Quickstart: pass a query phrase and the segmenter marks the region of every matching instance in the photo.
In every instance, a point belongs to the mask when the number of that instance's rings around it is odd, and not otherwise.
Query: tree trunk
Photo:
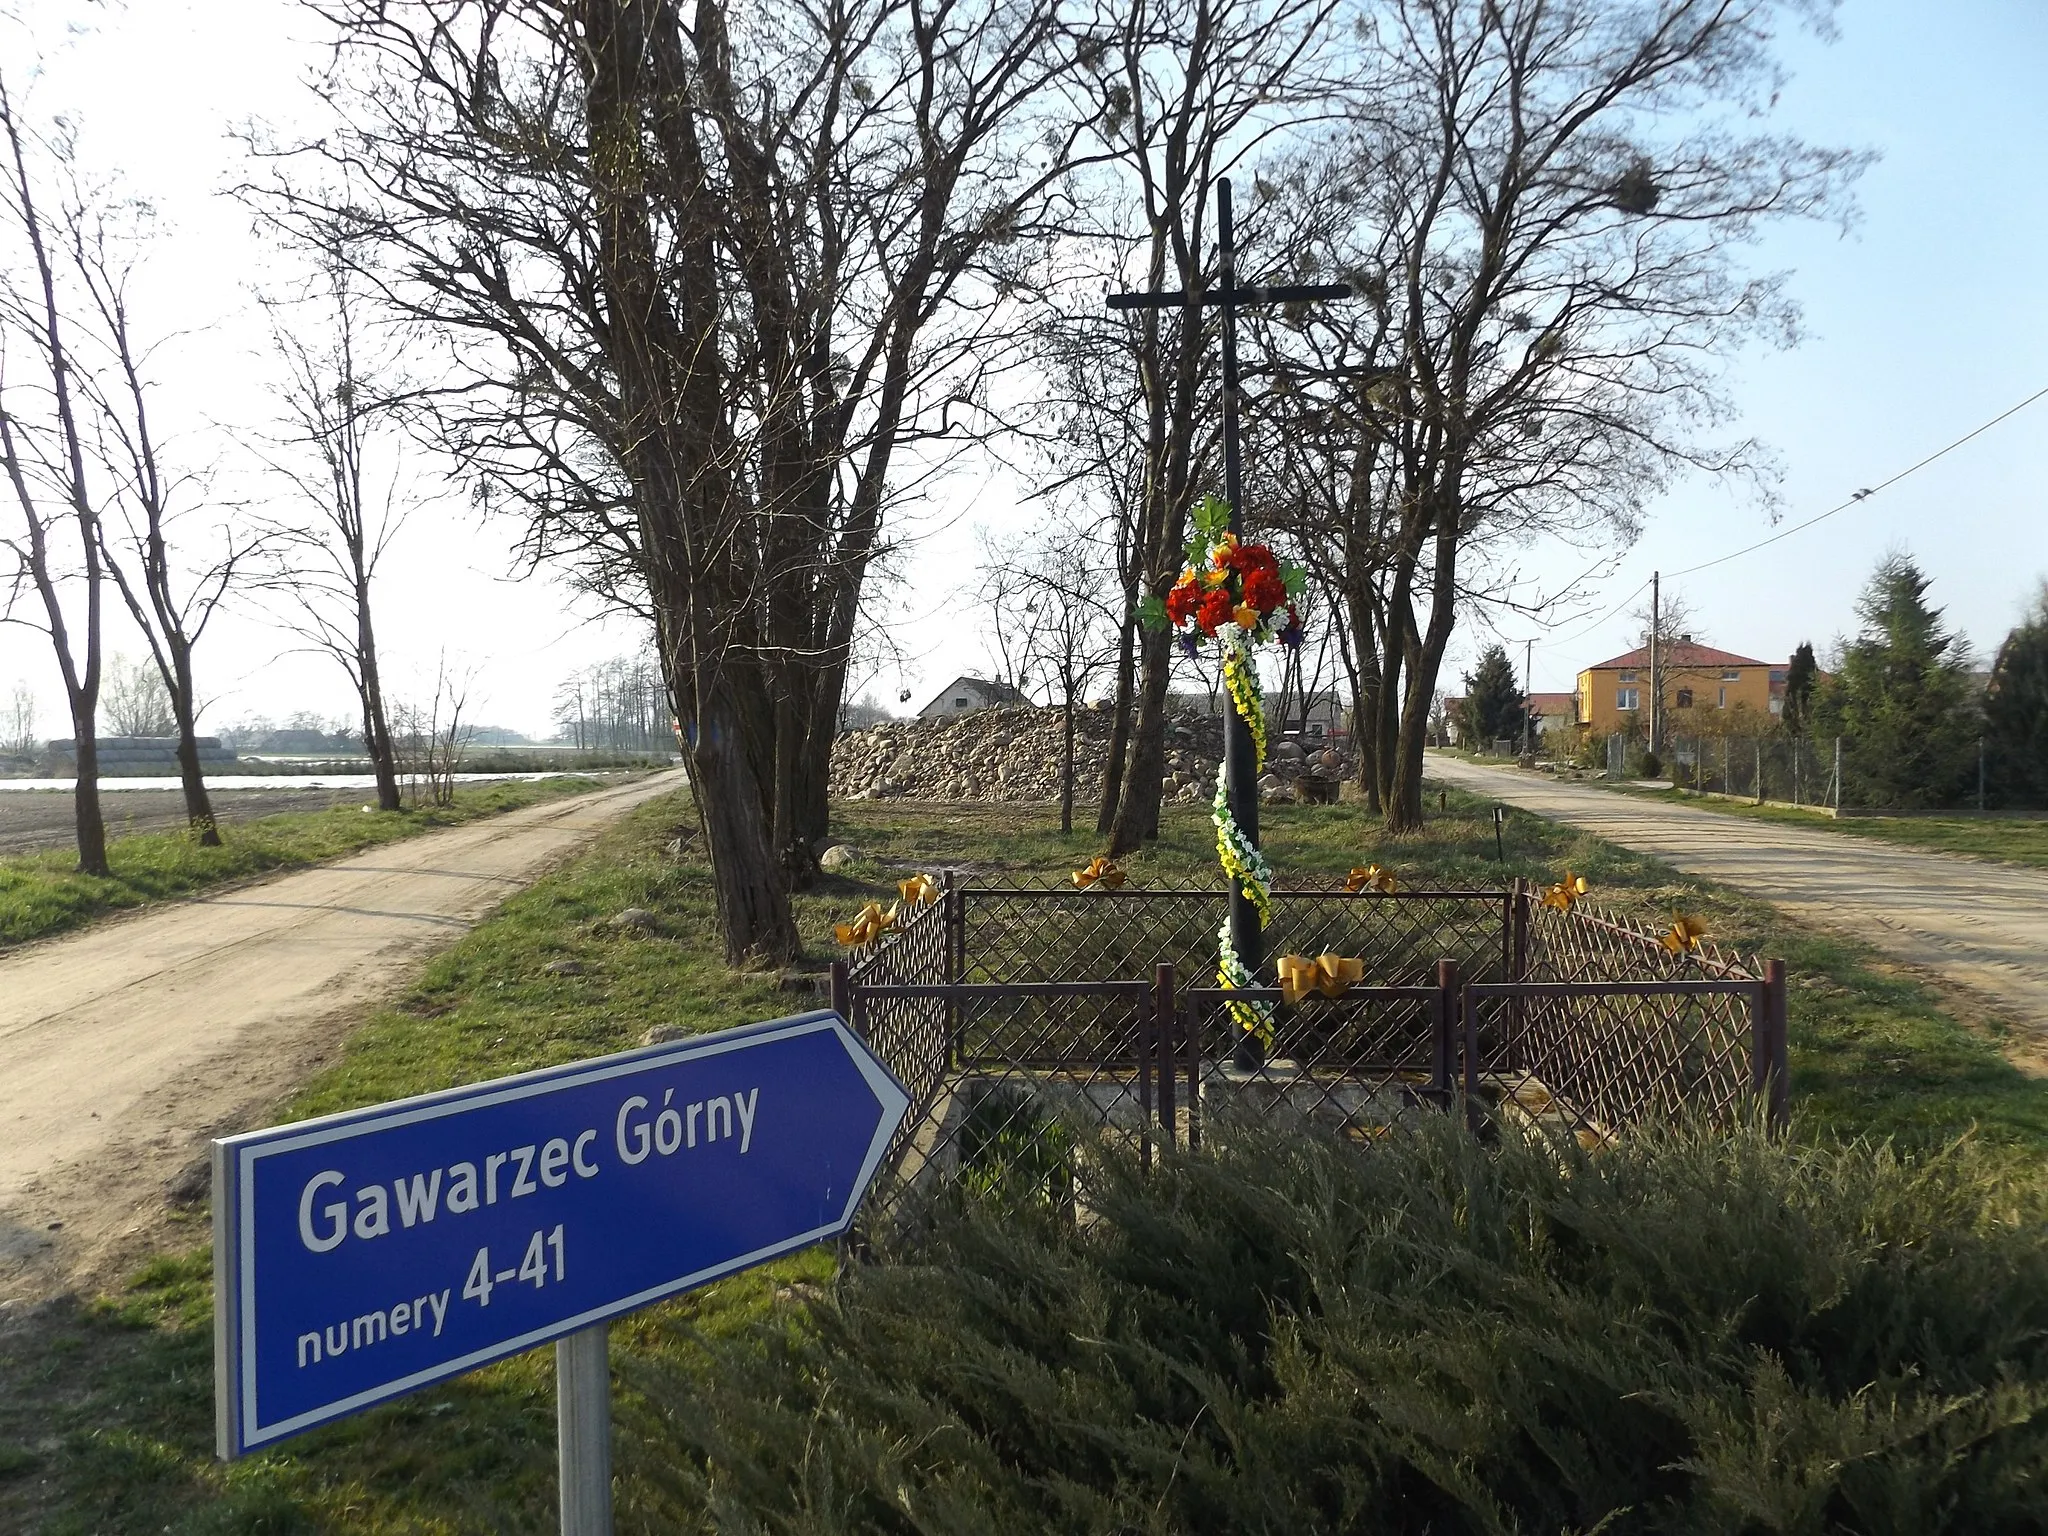
[[[1097,820],[1097,834],[1106,836],[1113,830],[1126,772],[1131,733],[1136,670],[1136,643],[1137,631],[1135,586],[1127,586],[1118,655],[1111,731]]]
[[[690,752],[691,772],[710,862],[726,963],[737,966],[754,960],[780,964],[798,954],[799,946],[783,871],[769,837],[765,818],[760,813],[763,790],[750,766],[731,712],[714,698],[699,698]]]
[[[111,875],[107,854],[105,828],[99,794],[99,774],[96,737],[96,699],[87,699],[74,692],[71,697],[76,772],[74,794],[74,816],[79,874],[104,877]]]
[[[1140,637],[1141,673],[1131,749],[1117,815],[1110,834],[1109,857],[1123,857],[1137,850],[1143,842],[1158,835],[1159,806],[1164,774],[1165,702],[1170,678],[1173,637],[1165,632],[1146,632]]]
[[[1452,632],[1455,615],[1455,575],[1459,516],[1454,501],[1437,513],[1430,618],[1427,632],[1417,636],[1411,619],[1404,651],[1406,682],[1400,716],[1395,783],[1385,811],[1385,826],[1390,833],[1417,831],[1423,825],[1421,783],[1427,727],[1443,653]]]
[[[200,847],[218,847],[222,841],[205,782],[197,744],[189,660],[180,649],[175,655],[174,663],[178,681],[172,692],[172,704],[178,732],[177,755],[189,829],[195,834]]]
[[[1073,680],[1070,676],[1065,681],[1063,712],[1063,734],[1061,796],[1061,833],[1068,836],[1073,831],[1073,814],[1075,799],[1075,705]]]

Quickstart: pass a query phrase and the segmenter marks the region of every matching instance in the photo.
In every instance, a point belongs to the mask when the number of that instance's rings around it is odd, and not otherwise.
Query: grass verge
[[[350,806],[311,812],[287,812],[221,828],[222,846],[202,847],[187,832],[142,833],[111,839],[108,850],[112,874],[105,878],[78,874],[72,850],[49,850],[0,859],[0,948],[74,928],[106,914],[277,871],[304,867],[442,827],[456,825],[592,788],[595,781],[578,776],[457,788],[452,805],[386,813]]]
[[[210,1459],[210,1282],[203,1218],[192,1218],[190,1248],[155,1261],[116,1297],[56,1308],[0,1337],[0,1528],[59,1532],[516,1531],[552,1528],[553,1356],[536,1351],[222,1469]],[[707,1031],[803,1007],[769,974],[735,976],[718,963],[706,871],[691,858],[692,819],[679,797],[662,797],[623,819],[578,860],[518,895],[429,965],[415,988],[353,1035],[339,1064],[307,1085],[284,1112],[298,1118],[632,1046],[656,1025]],[[1790,968],[1796,1126],[1809,1139],[1871,1133],[1939,1143],[1975,1125],[1988,1150],[2035,1158],[2048,1147],[2048,1087],[2009,1067],[1992,1037],[1950,1016],[1931,991],[1863,946],[1801,930],[1767,907],[1571,829],[1512,812],[1503,863],[1495,862],[1490,803],[1446,791],[1418,835],[1389,842],[1360,806],[1270,809],[1266,847],[1284,875],[1333,874],[1370,859],[1431,882],[1553,877],[1567,865],[1590,876],[1601,900],[1660,916],[1676,905],[1706,918],[1716,938],[1787,958]],[[797,901],[800,926],[817,954],[832,954],[828,927],[911,869],[958,863],[1062,872],[1084,862],[1097,840],[1050,830],[1044,808],[868,802],[840,808],[838,830],[864,857]],[[623,1417],[648,1411],[643,1384],[671,1368],[696,1370],[718,1337],[762,1338],[804,1329],[800,1305],[832,1276],[832,1256],[814,1252],[649,1311],[613,1329]],[[1134,874],[1208,872],[1214,853],[1205,810],[1176,806]],[[614,932],[604,920],[629,905],[660,914],[661,935]]]
[[[1597,787],[1747,819],[1818,830],[1872,840],[1904,848],[1914,848],[2036,868],[2048,868],[2048,817],[1916,816],[1912,817],[1852,816],[1838,818],[1784,806],[1763,805],[1667,790],[1641,789],[1594,780],[1586,780]]]

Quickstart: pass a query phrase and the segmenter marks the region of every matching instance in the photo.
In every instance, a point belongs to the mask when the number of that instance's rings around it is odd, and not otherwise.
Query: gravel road
[[[284,1094],[334,1055],[365,1007],[403,984],[422,960],[632,807],[685,782],[672,772],[382,846],[326,865],[205,898],[151,909],[0,957],[0,1298],[31,1298],[116,1273],[162,1234],[168,1191],[192,1177],[211,1136],[261,1123]],[[183,1190],[203,1215],[204,1187]]]
[[[1432,778],[1571,825],[1771,901],[1805,921],[1851,933],[1909,964],[1922,967],[1990,1001],[2001,1012],[2035,1032],[2035,1047],[2048,1040],[2048,872],[1893,846],[1843,833],[1756,820],[1478,765],[1431,752],[1424,771]]]

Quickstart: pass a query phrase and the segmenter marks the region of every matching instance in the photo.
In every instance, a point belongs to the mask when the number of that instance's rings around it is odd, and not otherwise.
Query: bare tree
[[[580,750],[643,752],[667,752],[674,746],[668,695],[657,655],[650,649],[596,663],[570,674],[557,688],[553,712],[559,735]]]
[[[18,528],[2,542],[14,562],[3,617],[42,631],[52,644],[71,716],[75,757],[74,821],[80,873],[108,875],[105,828],[99,797],[96,727],[101,674],[103,574],[101,566],[99,497],[88,481],[90,446],[81,415],[71,317],[64,301],[77,298],[64,284],[51,221],[39,195],[39,179],[30,158],[67,172],[71,157],[70,138],[40,136],[21,121],[4,77],[0,75],[0,122],[9,156],[5,211],[28,253],[26,291],[16,280],[13,261],[0,266],[0,459],[20,516]],[[75,626],[65,607],[63,588],[74,580],[82,589],[82,619]],[[41,618],[25,617],[25,589],[34,592]],[[76,552],[58,549],[65,523],[76,541]]]
[[[1753,476],[1761,467],[1754,443],[1714,444],[1700,433],[1724,417],[1720,364],[1745,340],[1792,341],[1797,318],[1779,277],[1744,274],[1736,253],[1765,219],[1827,215],[1863,159],[1728,124],[1767,110],[1778,80],[1770,43],[1780,21],[1816,12],[1793,1],[1385,0],[1362,43],[1349,150],[1333,171],[1350,217],[1322,255],[1367,297],[1338,320],[1304,317],[1303,328],[1352,324],[1357,351],[1390,368],[1353,406],[1354,456],[1369,455],[1367,496],[1378,532],[1368,566],[1342,578],[1372,588],[1382,606],[1377,758],[1388,827],[1404,831],[1420,824],[1422,751],[1442,660],[1460,606],[1487,584],[1475,569],[1491,552],[1540,535],[1628,538],[1647,498],[1680,471]]]
[[[475,669],[451,668],[445,650],[438,658],[433,692],[424,705],[415,702],[403,703],[394,711],[393,730],[394,746],[414,805],[424,800],[437,808],[453,804],[456,775],[476,729],[465,717]]]
[[[162,685],[169,720],[158,734],[174,735],[189,827],[204,847],[221,843],[197,747],[198,697],[193,654],[211,619],[260,544],[224,524],[210,541],[211,551],[195,560],[179,526],[187,521],[178,502],[202,482],[168,466],[152,412],[151,348],[139,343],[128,291],[150,214],[144,205],[117,202],[104,193],[67,204],[60,232],[102,356],[100,367],[80,372],[79,394],[91,406],[92,442],[101,477],[112,490],[98,522],[101,560],[147,644]],[[116,210],[126,216],[120,229],[111,222]]]
[[[149,663],[136,662],[116,652],[106,666],[101,701],[103,717],[115,736],[164,737],[173,735],[177,726],[170,695],[158,670]]]
[[[5,714],[0,719],[0,751],[24,757],[34,756],[37,744],[37,708],[35,694],[25,681],[17,680],[11,692]]]
[[[1075,795],[1076,713],[1089,682],[1115,655],[1118,608],[1099,544],[1081,528],[1056,526],[1010,539],[985,541],[981,596],[991,615],[993,639],[1011,683],[1024,692],[1041,691],[1062,711],[1061,832],[1072,832]]]
[[[330,242],[323,255],[317,291],[304,305],[272,305],[272,344],[285,372],[280,397],[286,417],[284,438],[269,464],[299,492],[290,518],[274,521],[268,531],[269,568],[263,585],[288,600],[287,624],[313,647],[331,657],[346,674],[357,701],[364,744],[376,781],[379,809],[401,809],[399,774],[373,614],[373,590],[378,567],[409,510],[401,495],[403,442],[392,421],[392,399],[366,351],[361,303],[352,272]],[[307,326],[302,312],[312,304],[320,309],[318,322]]]
[[[798,946],[788,898],[828,820],[829,751],[865,584],[892,503],[950,441],[988,419],[989,380],[1014,350],[991,343],[1030,286],[1029,263],[1089,116],[1064,89],[1078,50],[1054,0],[875,0],[759,13],[679,0],[326,0],[342,44],[334,91],[349,125],[314,150],[332,196],[287,159],[274,212],[286,222],[343,217],[369,241],[392,304],[450,345],[438,398],[443,436],[494,507],[528,518],[531,556],[573,563],[594,589],[653,616],[703,818],[727,955],[783,956]]]

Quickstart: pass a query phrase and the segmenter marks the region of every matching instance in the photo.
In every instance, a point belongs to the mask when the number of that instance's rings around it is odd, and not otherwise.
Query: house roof
[[[1526,705],[1538,715],[1575,711],[1577,706],[1577,694],[1570,692],[1534,692],[1526,695]]]
[[[958,688],[971,688],[979,691],[986,698],[996,704],[1029,704],[1029,698],[1019,690],[1003,681],[984,679],[970,675],[959,675],[937,693],[923,708],[930,709]]]
[[[1769,663],[1693,642],[1680,640],[1669,642],[1664,648],[1663,664],[1677,667],[1757,667],[1784,664]],[[1649,666],[1649,651],[1647,647],[1639,647],[1626,653],[1596,664],[1586,670],[1640,669]]]

